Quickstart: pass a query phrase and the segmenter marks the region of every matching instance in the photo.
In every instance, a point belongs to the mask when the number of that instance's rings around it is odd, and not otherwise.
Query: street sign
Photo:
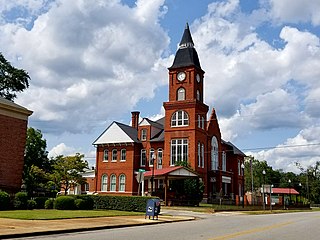
[[[143,181],[144,181],[144,171],[139,171],[137,174],[136,178],[139,184],[140,183]]]

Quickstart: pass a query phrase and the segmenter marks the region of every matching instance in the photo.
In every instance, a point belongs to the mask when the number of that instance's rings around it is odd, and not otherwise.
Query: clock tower
[[[203,102],[204,96],[204,72],[201,67],[197,52],[196,52],[188,24],[186,24],[182,38],[175,56],[173,64],[169,69],[169,101],[163,104],[165,111],[165,140],[163,164],[168,167],[183,163],[195,170],[203,177],[205,177],[207,170],[206,152],[208,152],[207,145],[207,114],[209,107]]]

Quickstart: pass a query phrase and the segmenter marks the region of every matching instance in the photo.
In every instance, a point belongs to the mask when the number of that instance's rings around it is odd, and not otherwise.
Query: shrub
[[[75,196],[76,200],[75,201],[79,199],[83,200],[85,202],[80,204],[82,204],[81,206],[81,210],[92,210],[94,206],[94,201],[92,197],[87,195],[77,195]]]
[[[35,208],[37,204],[38,203],[34,200],[27,200],[27,209],[31,210]]]
[[[95,204],[95,208],[100,209],[110,209],[114,210],[131,211],[143,212],[146,210],[146,206],[147,200],[153,198],[151,197],[131,196],[110,196],[96,195],[91,197],[93,198]]]
[[[48,197],[37,197],[33,200],[35,200],[36,204],[35,208],[38,209],[44,209],[45,207],[45,203],[48,199]]]
[[[60,210],[74,210],[76,208],[75,205],[75,201],[74,197],[68,196],[60,196],[56,198],[53,205],[53,208]]]
[[[46,200],[44,205],[45,209],[53,209],[54,199],[50,199]]]
[[[14,200],[13,202],[14,208],[19,209],[27,209],[28,207],[28,197],[26,192],[19,192],[15,194]]]
[[[10,206],[10,197],[8,193],[0,190],[0,210],[8,210]]]
[[[86,201],[82,199],[78,198],[80,199],[75,199],[75,205],[77,209],[82,210],[86,210]]]

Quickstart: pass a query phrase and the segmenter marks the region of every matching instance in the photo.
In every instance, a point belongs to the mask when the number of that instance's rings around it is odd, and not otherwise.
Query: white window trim
[[[108,175],[107,174],[103,174],[101,177],[101,192],[107,192],[108,190]],[[104,184],[103,179],[105,177],[107,181],[106,180],[106,184]],[[105,185],[106,187],[105,191],[103,187]]]
[[[121,162],[125,162],[126,161],[126,149],[121,149],[120,154],[120,160]],[[122,160],[123,154],[123,150],[125,152],[124,156],[125,154],[125,156],[124,160],[123,158]]]
[[[117,149],[113,149],[112,152],[112,157],[111,162],[116,162],[118,157],[118,150]],[[114,156],[116,156],[116,158],[114,161]],[[116,154],[114,154],[114,151],[116,151]]]
[[[146,166],[147,154],[146,150],[145,149],[141,149],[140,161],[140,165],[141,167],[145,167]],[[142,164],[142,160],[144,160],[142,158],[143,154],[142,154],[144,151],[145,155],[144,153],[145,159],[145,164]]]
[[[107,149],[106,148],[103,152],[103,162],[108,162],[109,158],[109,150]],[[107,156],[107,159],[105,159],[105,156]],[[107,151],[107,155],[106,153]]]
[[[181,157],[182,161],[184,161],[188,162],[189,146],[189,144],[188,139],[172,139],[171,142],[170,147],[171,155],[170,162],[170,166],[175,166],[175,164],[178,160],[178,156],[180,156],[177,150],[180,145],[181,147]],[[172,152],[173,146],[175,146],[176,153],[175,156]],[[184,147],[186,147],[186,153],[184,153]],[[177,142],[181,141],[182,143],[180,144]]]
[[[189,116],[187,112],[183,110],[179,110],[175,112],[174,112],[171,117],[171,127],[184,127],[189,126]],[[179,119],[179,114],[181,112],[182,117],[183,118]],[[179,125],[179,121],[183,122],[181,123],[183,124]],[[184,123],[187,122],[186,124]]]
[[[115,174],[111,174],[110,177],[110,192],[116,192],[116,185],[117,181],[116,183],[117,178]],[[112,179],[114,175],[115,182],[114,186],[115,184],[115,190],[112,190],[112,184],[113,186]]]
[[[126,178],[125,174],[120,174],[119,177],[119,192],[125,192],[126,184]],[[121,190],[121,183],[122,185],[121,179],[122,175],[124,177],[124,181],[123,186],[124,186],[124,190]]]

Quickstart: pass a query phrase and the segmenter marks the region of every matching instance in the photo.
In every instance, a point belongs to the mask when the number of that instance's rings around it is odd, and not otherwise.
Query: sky
[[[140,111],[142,117],[159,118],[165,114],[161,104],[168,100],[168,69],[171,65],[186,24],[188,22],[205,77],[205,103],[216,110],[223,139],[233,143],[246,154],[267,162],[274,169],[299,172],[294,163],[298,162],[305,168],[320,160],[320,18],[320,0],[166,0],[74,0],[70,1],[56,0],[0,0],[0,52],[16,67],[25,69],[31,77],[29,89],[18,95],[16,102],[35,112],[29,119],[29,126],[40,130],[47,142],[50,157],[73,154],[77,152],[83,153],[91,165],[95,163],[95,149],[91,143],[114,121],[130,124],[131,111]]]

